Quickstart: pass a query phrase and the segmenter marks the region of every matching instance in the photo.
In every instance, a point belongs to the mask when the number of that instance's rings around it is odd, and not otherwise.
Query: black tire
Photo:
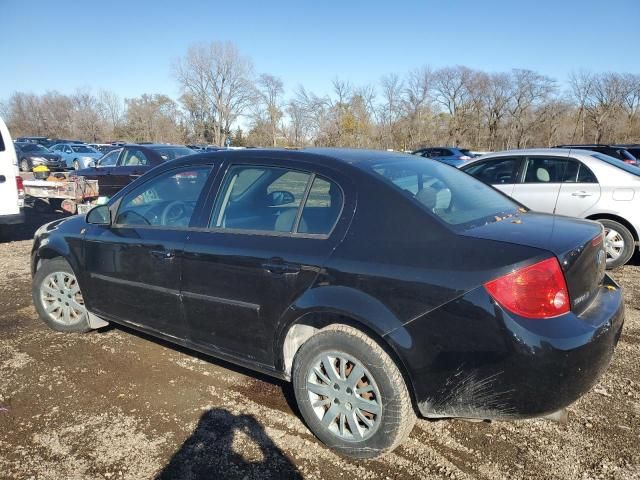
[[[627,263],[633,255],[635,248],[635,241],[630,231],[623,225],[615,221],[607,219],[600,219],[599,221],[605,228],[607,232],[612,230],[618,233],[624,243],[622,250],[618,258],[615,259],[611,258],[609,252],[607,252],[607,269],[614,269]],[[605,248],[607,241],[605,238]]]
[[[47,311],[41,294],[46,280],[52,274],[60,273],[71,276],[75,279],[75,274],[67,261],[61,257],[57,257],[49,260],[44,260],[40,267],[36,272],[33,279],[32,288],[32,296],[35,308],[41,318],[51,329],[62,332],[86,332],[91,330],[88,321],[88,316],[85,310],[83,315],[78,316],[72,319],[68,324],[61,321],[55,321]]]
[[[31,171],[31,167],[30,162],[26,159],[22,159],[20,162],[20,170],[24,172],[28,172]]]
[[[391,451],[403,442],[411,432],[416,420],[410,396],[402,374],[394,361],[379,344],[361,331],[346,325],[332,325],[313,336],[299,348],[294,360],[292,377],[295,395],[299,409],[307,425],[319,440],[343,455],[355,458],[375,458]],[[320,396],[320,402],[331,402],[321,407],[313,406],[310,396],[313,389],[318,387],[318,383],[312,386],[310,378],[315,375],[312,370],[322,356],[331,352],[349,357],[366,369],[365,376],[359,377],[365,380],[364,386],[374,385],[381,398],[376,399],[377,393],[369,394],[381,407],[379,415],[374,415],[364,409],[359,412],[364,412],[375,425],[365,433],[364,438],[344,438],[340,432],[342,416],[351,412],[357,422],[356,407],[357,403],[353,403],[353,407],[345,397],[348,392],[352,398],[357,395],[347,387],[344,392],[341,404],[340,399]],[[336,413],[337,417],[330,422],[328,427],[322,424],[323,419],[332,417],[328,412],[335,402],[339,405],[334,408],[344,408],[344,413]],[[352,435],[352,429],[348,424],[345,416],[343,428],[347,435]],[[345,373],[345,382],[351,382],[350,374],[356,371],[352,363],[350,373]],[[371,375],[373,381],[368,384],[366,375]],[[361,421],[359,425],[364,427],[365,423]],[[337,383],[326,387],[335,387]]]

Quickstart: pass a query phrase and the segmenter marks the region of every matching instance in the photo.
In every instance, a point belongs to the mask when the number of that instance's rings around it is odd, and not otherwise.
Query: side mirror
[[[274,191],[268,194],[268,206],[279,206],[288,204],[292,203],[296,200],[294,196],[291,192],[285,191]]]
[[[105,204],[96,206],[87,213],[86,218],[87,223],[91,224],[109,226],[111,225],[111,213],[108,205]]]

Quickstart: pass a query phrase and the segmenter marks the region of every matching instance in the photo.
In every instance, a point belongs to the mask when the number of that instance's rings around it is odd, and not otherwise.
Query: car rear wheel
[[[405,381],[395,362],[379,344],[359,330],[345,325],[334,325],[318,333],[302,345],[296,355],[293,367],[293,382],[296,399],[304,420],[313,433],[324,443],[344,455],[357,458],[375,458],[392,450],[406,439],[414,426],[416,418]]]
[[[24,172],[27,172],[31,170],[31,167],[29,161],[25,159],[24,159],[20,161],[20,170]]]
[[[73,168],[76,170],[80,170],[80,165],[78,160],[74,160],[73,163]]]
[[[39,315],[49,327],[57,331],[68,332],[85,332],[90,330],[88,316],[78,282],[74,273],[67,261],[59,257],[44,262],[36,272],[33,279],[32,294],[34,305]]]
[[[608,269],[612,269],[626,264],[634,253],[635,245],[634,239],[630,231],[623,225],[615,221],[606,219],[602,219],[598,221],[604,226],[605,232],[605,240],[606,262]]]

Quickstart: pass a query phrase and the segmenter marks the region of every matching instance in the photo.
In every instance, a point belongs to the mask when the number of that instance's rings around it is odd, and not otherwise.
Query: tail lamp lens
[[[21,198],[24,197],[24,187],[23,180],[21,176],[16,176],[16,185],[19,197]]]
[[[569,296],[564,276],[557,258],[553,257],[530,266],[525,267],[486,283],[484,286],[491,296],[502,306],[508,310],[520,316],[532,319],[543,319],[553,317],[567,313],[570,309]]]

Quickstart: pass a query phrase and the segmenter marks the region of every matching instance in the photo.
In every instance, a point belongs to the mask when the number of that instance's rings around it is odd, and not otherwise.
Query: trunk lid
[[[461,233],[467,236],[524,245],[549,251],[558,258],[566,280],[572,311],[579,314],[587,308],[604,279],[606,264],[606,255],[604,249],[604,235],[602,226],[596,222],[540,213],[528,212],[471,228]]]

